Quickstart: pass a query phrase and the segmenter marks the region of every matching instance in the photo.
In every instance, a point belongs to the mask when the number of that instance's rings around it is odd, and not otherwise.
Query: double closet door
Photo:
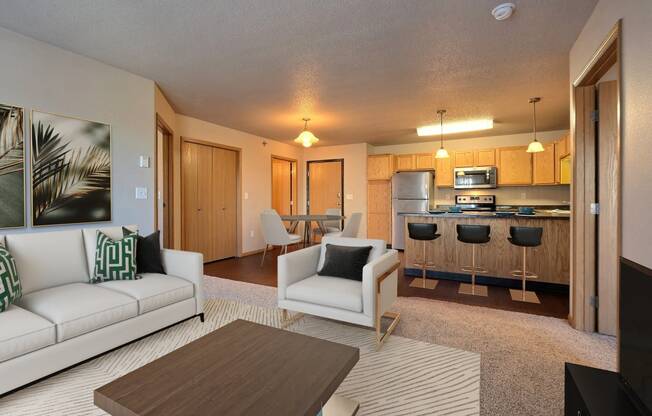
[[[237,220],[237,151],[186,141],[182,141],[182,194],[183,218],[182,243],[184,250],[199,252],[203,254],[205,263],[236,256],[237,238],[236,234]]]

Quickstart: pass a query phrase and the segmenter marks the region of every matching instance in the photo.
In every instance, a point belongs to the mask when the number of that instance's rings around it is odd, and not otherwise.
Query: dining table
[[[281,215],[281,220],[289,222],[290,224],[288,232],[294,234],[300,222],[304,222],[303,235],[304,246],[312,243],[312,222],[316,223],[323,237],[327,233],[324,222],[331,221],[341,221],[347,217],[340,215],[314,214],[296,214],[294,215]]]

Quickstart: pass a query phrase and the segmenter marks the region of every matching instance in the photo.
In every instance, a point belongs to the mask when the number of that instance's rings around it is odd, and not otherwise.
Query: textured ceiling
[[[178,112],[247,132],[284,141],[292,140],[302,129],[301,117],[312,117],[311,130],[326,144],[365,142],[383,145],[427,140],[416,136],[415,127],[436,121],[436,108],[447,108],[449,120],[492,116],[497,124],[487,136],[531,131],[531,111],[527,98],[536,94],[544,97],[538,108],[539,129],[546,130],[569,128],[568,52],[598,0],[511,0],[518,5],[514,17],[498,23],[489,13],[501,0],[339,0],[323,1],[293,0],[179,1],[147,0],[131,1],[111,0],[0,0],[0,26],[124,69],[156,81]],[[478,136],[474,132],[453,137]]]

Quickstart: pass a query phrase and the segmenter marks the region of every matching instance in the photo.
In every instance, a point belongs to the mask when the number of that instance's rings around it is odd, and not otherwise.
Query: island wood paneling
[[[406,216],[406,222],[436,223],[441,237],[436,240],[427,243],[428,260],[436,265],[433,269],[437,271],[461,273],[460,268],[471,263],[472,248],[470,244],[465,244],[456,240],[456,224],[482,224],[491,226],[491,243],[477,246],[476,257],[477,264],[489,270],[488,276],[519,280],[511,276],[510,272],[521,268],[522,252],[520,248],[511,244],[508,240],[510,226],[520,226],[543,227],[542,244],[538,247],[528,248],[528,270],[540,275],[536,281],[569,285],[570,269],[570,225],[568,219],[510,217],[512,218],[494,218],[427,216]],[[406,268],[418,268],[414,264],[421,256],[421,244],[406,237],[405,260]]]

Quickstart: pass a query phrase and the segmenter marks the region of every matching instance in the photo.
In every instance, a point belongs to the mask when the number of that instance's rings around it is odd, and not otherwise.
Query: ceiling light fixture
[[[477,120],[472,120],[448,123],[444,125],[431,125],[419,127],[417,129],[418,136],[429,136],[438,135],[442,133],[446,134],[450,134],[491,129],[493,128],[493,119],[479,119]]]
[[[437,159],[442,159],[449,158],[449,154],[443,145],[443,137],[444,133],[443,122],[443,117],[446,112],[446,110],[445,109],[441,109],[436,112],[438,113],[440,117],[440,149],[437,150],[435,157]]]
[[[318,142],[319,140],[313,133],[307,130],[307,124],[312,119],[308,118],[303,118],[304,124],[304,129],[298,137],[294,141],[301,144],[307,148]]]
[[[496,20],[500,21],[505,20],[511,17],[516,7],[514,3],[504,3],[499,5],[492,9],[491,13]]]
[[[540,97],[533,97],[528,100],[533,106],[533,133],[534,137],[532,142],[528,145],[527,152],[530,153],[537,153],[545,151],[542,145],[537,139],[536,134],[536,103],[542,100]]]

